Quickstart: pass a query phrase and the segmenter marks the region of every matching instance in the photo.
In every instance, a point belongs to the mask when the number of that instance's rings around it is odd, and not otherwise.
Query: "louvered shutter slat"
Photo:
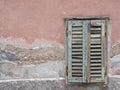
[[[68,24],[69,27],[68,30],[70,33],[71,34],[68,34],[70,38],[67,38],[71,41],[69,41],[70,47],[68,44],[69,49],[70,48],[68,52],[70,55],[71,53],[71,57],[68,55],[70,58],[70,59],[71,60],[67,61],[71,63],[68,67],[69,70],[68,75],[69,73],[68,82],[83,82],[83,26],[82,22],[79,22],[75,21],[77,22],[71,21],[69,21]]]
[[[103,47],[104,40],[103,42],[103,36],[102,36],[104,32],[104,27],[103,29],[104,25],[102,21],[91,21],[90,30],[90,56],[89,54],[90,60],[89,58],[90,62],[90,69],[89,73],[90,71],[89,76],[90,74],[89,78],[89,82],[99,82],[104,81],[103,74],[104,76],[103,72],[104,74],[103,70],[104,72],[103,68],[104,70],[102,63],[103,65],[104,60],[103,53],[104,55],[103,50],[104,45]]]

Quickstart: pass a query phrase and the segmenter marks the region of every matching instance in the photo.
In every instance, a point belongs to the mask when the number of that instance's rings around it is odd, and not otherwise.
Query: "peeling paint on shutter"
[[[84,82],[84,68],[83,70],[84,66],[83,59],[84,59],[83,54],[83,49],[84,51],[83,45],[84,47],[83,42],[84,34],[83,30],[83,26],[84,26],[82,21],[68,21],[68,82]]]
[[[105,49],[104,44],[106,43],[105,38],[105,21],[103,20],[92,20],[90,24],[90,28],[89,26],[90,32],[90,36],[88,37],[90,37],[89,41],[90,39],[89,44],[90,42],[89,47],[89,60],[88,58],[89,66],[89,77],[88,81],[91,82],[104,82],[104,80],[105,74],[104,76],[105,70],[105,63],[104,63],[106,60],[105,55],[104,57],[105,53]]]
[[[67,76],[67,82],[70,83],[88,83],[103,82],[105,83],[107,79],[106,77],[107,69],[106,70],[107,64],[107,38],[106,34],[107,30],[107,24],[105,19],[99,20],[98,20],[86,19],[78,20],[71,19],[67,21],[67,39],[66,37],[67,43]]]

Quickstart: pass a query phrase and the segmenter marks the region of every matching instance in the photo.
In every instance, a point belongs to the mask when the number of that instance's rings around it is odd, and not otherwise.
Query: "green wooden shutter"
[[[86,78],[85,80],[86,77],[85,74],[86,76],[85,71],[85,60],[86,62],[85,58],[86,54],[85,56],[86,52],[85,54],[85,33],[86,33],[84,29],[85,29],[85,25],[83,21],[80,21],[74,20],[72,21],[68,21],[68,44],[67,43],[68,47],[68,82],[85,82]]]
[[[88,78],[88,82],[92,83],[93,82],[105,82],[105,78],[106,66],[106,53],[107,49],[105,47],[107,46],[104,46],[108,44],[106,44],[105,33],[106,29],[105,24],[105,20],[91,20],[90,24],[89,25],[89,46],[88,50],[89,48],[88,52],[89,51],[88,57],[88,61],[89,65],[88,63],[89,67],[88,65],[89,70],[88,73],[89,77]]]
[[[67,43],[67,82],[70,83],[87,83],[102,82],[106,82],[107,64],[107,35],[106,37],[107,27],[106,20],[86,20],[86,19],[81,20],[77,20],[71,19],[73,20],[67,20],[67,35],[66,39]]]

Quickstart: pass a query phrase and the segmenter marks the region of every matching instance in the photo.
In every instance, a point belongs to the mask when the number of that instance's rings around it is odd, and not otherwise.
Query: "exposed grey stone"
[[[3,60],[14,61],[18,61],[19,59],[16,55],[9,52],[8,52],[1,50],[0,51],[0,61]]]
[[[109,77],[109,80],[107,85],[93,84],[72,84],[68,85],[65,83],[65,79],[63,78],[49,78],[33,79],[19,79],[5,80],[1,80],[0,83],[0,90],[120,90],[120,78],[119,76],[117,77]]]
[[[65,66],[64,61],[53,61],[37,65],[26,65],[18,66],[16,63],[8,61],[1,61],[0,64],[0,79],[7,79],[22,78],[55,78],[64,77],[65,75]]]
[[[64,46],[62,45],[53,45],[51,46],[47,45],[49,46],[44,45],[44,47],[39,47],[29,48],[19,47],[12,45],[7,44],[7,45],[0,44],[0,49],[1,51],[0,56],[1,54],[0,58],[1,56],[0,60],[5,60],[3,59],[11,61],[18,61],[16,62],[20,65],[21,65],[25,64],[24,65],[28,64],[26,65],[31,64],[39,64],[44,63],[50,61],[57,61],[55,60],[63,61],[65,56],[64,55]]]
[[[1,82],[0,83],[0,90],[64,90],[64,84],[65,84],[63,80],[55,79],[51,80],[53,79],[48,80],[50,79],[46,80],[48,79],[43,80],[45,79],[40,80],[42,79],[31,79],[33,80],[29,79],[31,80],[27,79],[29,80],[14,80],[12,81],[13,80],[9,81],[11,80],[8,81],[3,82],[5,81]]]
[[[119,54],[120,54],[120,42],[112,46],[111,55],[111,57],[115,56]]]
[[[112,57],[110,61],[109,60],[109,64],[110,74],[115,75],[120,75],[120,55],[115,55],[117,56]]]
[[[16,67],[18,67],[15,65],[17,64],[9,61],[0,61],[0,79],[4,79],[10,77],[14,77],[14,76],[13,72]]]

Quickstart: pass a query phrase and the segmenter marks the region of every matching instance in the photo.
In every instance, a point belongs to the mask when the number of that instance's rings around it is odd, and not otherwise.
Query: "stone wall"
[[[120,77],[118,76],[114,76],[116,77],[109,77],[109,80],[108,85],[103,85],[89,84],[75,85],[77,84],[73,85],[66,85],[65,80],[64,78],[50,78],[34,79],[22,79],[2,80],[0,82],[0,90],[120,90]]]
[[[118,76],[117,79],[112,76],[114,76],[117,75],[119,75],[119,61],[120,56],[115,57],[114,55],[116,55],[120,53],[112,53],[112,57],[112,58],[109,62],[109,76],[111,76],[113,77],[112,78],[110,77],[108,82],[109,82],[107,87],[94,85],[68,85],[68,87],[65,83],[65,59],[65,50],[63,45],[57,44],[47,43],[43,42],[37,46],[28,47],[24,47],[12,44],[5,43],[1,43],[0,46],[0,90],[18,90],[16,89],[25,90],[35,90],[32,88],[35,88],[37,90],[41,89],[42,90],[80,90],[78,89],[87,90],[119,90],[119,81],[120,83]],[[119,45],[117,46],[116,44],[117,49],[112,48],[112,51],[113,52],[115,52],[113,50],[119,50]],[[58,78],[63,78],[62,81]],[[54,78],[55,79],[51,81],[52,78]],[[49,86],[49,87],[47,86],[48,84]]]
[[[18,64],[37,64],[44,63],[48,61],[51,61],[64,60],[64,48],[59,46],[60,45],[53,45],[49,47],[42,47],[26,48],[16,47],[12,45],[4,45],[0,44],[0,58],[1,56],[0,60],[2,61],[5,60],[12,61]]]
[[[24,79],[27,78],[52,78],[64,77],[65,71],[65,64],[64,46],[59,44],[55,44],[43,42],[40,44],[36,46],[28,45],[24,46],[24,47],[16,45],[5,43],[1,42],[3,43],[0,43],[0,79],[3,80],[7,79],[24,78]],[[27,47],[28,46],[30,47]]]

